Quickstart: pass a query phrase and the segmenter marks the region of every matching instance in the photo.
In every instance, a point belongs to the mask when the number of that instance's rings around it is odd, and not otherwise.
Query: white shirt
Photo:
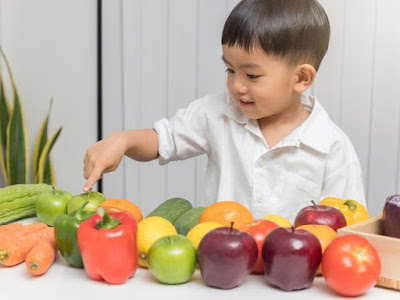
[[[321,201],[324,197],[331,196],[347,199],[354,199],[366,206],[363,183],[363,176],[360,163],[352,144],[346,135],[330,118],[316,98],[302,94],[302,104],[310,114],[302,124],[273,147],[269,149],[256,119],[247,118],[227,94],[207,96],[191,103],[187,108],[179,110],[170,120],[162,119],[154,124],[154,128],[158,135],[159,143],[159,164],[164,165],[171,161],[187,159],[202,154],[207,154],[208,160],[205,182],[204,198],[197,205],[209,205],[218,201],[230,200],[240,202],[250,209],[255,220],[270,214],[276,214],[286,217],[292,222],[300,209],[311,204],[311,200]]]

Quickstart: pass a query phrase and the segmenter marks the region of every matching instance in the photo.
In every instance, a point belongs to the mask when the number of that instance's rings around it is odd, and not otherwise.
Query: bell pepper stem
[[[85,207],[89,202],[90,201],[86,200],[84,202],[79,209],[75,212],[74,216],[79,219],[80,219],[83,213],[83,211]]]
[[[346,200],[344,203],[345,206],[346,204],[349,208],[351,212],[352,211],[356,209],[357,207],[357,206],[354,201],[350,200]]]
[[[116,227],[120,224],[120,221],[116,218],[110,217],[108,212],[104,207],[100,207],[100,205],[97,209],[97,214],[101,216],[102,219],[97,223],[96,228],[99,229],[104,229],[104,228],[108,229],[112,229]]]

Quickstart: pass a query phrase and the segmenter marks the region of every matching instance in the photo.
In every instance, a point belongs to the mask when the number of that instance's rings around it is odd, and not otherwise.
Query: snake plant
[[[0,53],[5,63],[11,83],[12,102],[14,106],[10,107],[4,82],[3,74],[0,71],[0,163],[1,171],[6,182],[9,185],[24,183],[29,183],[29,150],[28,131],[26,123],[25,114],[22,104],[9,63],[1,47],[0,48]],[[48,140],[48,125],[52,102],[50,99],[50,107],[37,137],[33,157],[32,179],[34,183],[47,183],[55,186],[56,182],[53,164],[50,158],[50,152],[62,130],[61,126]]]

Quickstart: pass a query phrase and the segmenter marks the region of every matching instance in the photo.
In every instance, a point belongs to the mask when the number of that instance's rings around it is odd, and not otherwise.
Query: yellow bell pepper
[[[321,205],[326,205],[331,206],[336,208],[342,212],[346,220],[348,226],[359,222],[368,219],[369,215],[367,209],[361,204],[354,200],[347,199],[343,200],[339,198],[333,197],[326,197],[321,201]]]

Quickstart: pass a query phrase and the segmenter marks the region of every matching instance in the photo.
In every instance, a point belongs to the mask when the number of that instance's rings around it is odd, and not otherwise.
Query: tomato
[[[344,296],[357,296],[362,294],[375,285],[379,277],[381,270],[381,262],[378,254],[375,248],[364,238],[355,234],[349,234],[335,239],[326,249],[323,255],[322,262],[322,272],[327,284],[331,289]]]
[[[264,266],[262,258],[262,249],[264,241],[268,234],[274,229],[280,227],[276,223],[266,220],[256,220],[256,221],[248,223],[243,226],[239,229],[248,233],[253,237],[256,242],[258,249],[258,258],[255,266],[252,272],[254,274],[264,274]]]

